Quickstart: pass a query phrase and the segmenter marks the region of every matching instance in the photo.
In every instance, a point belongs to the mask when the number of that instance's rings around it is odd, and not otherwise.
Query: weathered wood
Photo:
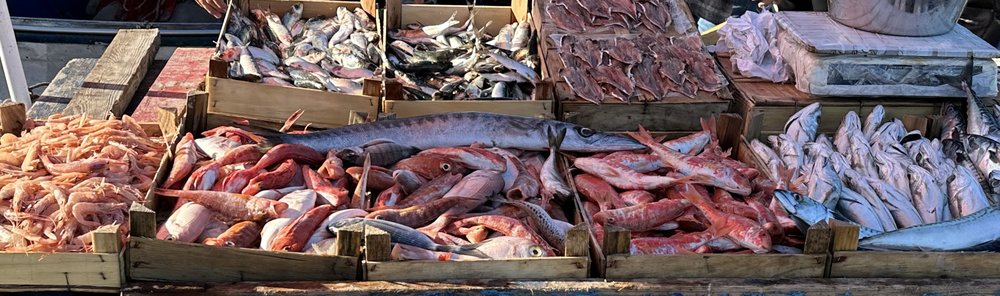
[[[489,112],[520,116],[551,119],[555,117],[554,112],[554,101],[476,101],[472,100],[458,101],[417,101],[395,100],[385,100],[383,103],[383,112],[396,114],[400,118],[412,117],[431,114],[451,112]]]
[[[160,240],[147,238],[132,237],[129,242],[128,263],[128,275],[133,280],[215,282],[252,281],[321,280],[349,280],[356,279],[358,270],[357,256],[324,256],[287,252],[276,252],[253,249],[220,247]]]
[[[622,254],[630,254],[630,232],[623,228],[612,225],[604,226],[604,238],[602,244],[602,250],[605,255]]]
[[[678,131],[689,132],[701,130],[700,119],[728,112],[730,100],[720,99],[709,94],[700,93],[699,98],[686,100],[677,100],[666,102],[636,103],[631,104],[609,103],[598,105],[587,102],[572,102],[564,101],[560,102],[561,114],[563,120],[599,130],[606,131],[636,131],[640,125],[651,131]]]
[[[0,290],[9,292],[18,291],[58,290],[63,291],[100,291],[117,290],[123,281],[123,277],[120,270],[121,258],[120,253],[0,253],[0,270],[9,271],[0,273]]]
[[[364,236],[365,234],[365,260],[374,261],[390,261],[390,254],[392,249],[391,238],[389,234],[383,230],[375,227],[366,226]]]
[[[189,92],[202,88],[205,81],[205,74],[209,69],[209,61],[215,49],[211,48],[177,48],[170,57],[131,115],[136,120],[142,122],[156,121],[156,110],[160,108],[173,108],[181,110],[186,106]]]
[[[827,254],[830,250],[831,243],[833,234],[832,233],[830,224],[826,221],[822,221],[809,227],[806,234],[805,245],[803,251],[804,254]]]
[[[906,130],[910,131],[915,130],[919,130],[922,135],[926,135],[929,127],[929,118],[926,116],[915,115],[911,115],[907,114],[902,117],[902,121]]]
[[[576,225],[567,232],[565,244],[564,256],[571,257],[589,257],[590,253],[589,251],[590,243],[590,230],[585,222]]]
[[[119,31],[91,72],[85,79],[81,89],[74,96],[66,108],[66,114],[84,114],[92,118],[106,118],[110,113],[116,116],[121,116],[130,102],[159,46],[159,29],[124,29]]]
[[[130,237],[156,238],[156,220],[155,212],[149,208],[144,206],[141,203],[135,202],[131,206],[129,210]]]
[[[338,229],[336,236],[337,237],[336,248],[338,256],[344,256],[357,257],[361,255],[361,248],[365,233],[365,229],[363,224],[358,223]]]
[[[108,253],[115,254],[120,252],[122,247],[122,241],[119,226],[111,224],[113,225],[105,225],[98,228],[91,233],[94,251],[94,253]]]
[[[363,80],[363,88],[362,93],[366,96],[378,97],[381,96],[382,82],[378,79],[373,79],[369,78]]]
[[[62,113],[73,97],[83,84],[84,80],[97,63],[98,59],[94,58],[80,58],[70,60],[56,75],[45,89],[41,96],[36,98],[28,112],[28,117],[35,119],[44,119],[54,114]]]
[[[357,282],[294,282],[272,283],[231,283],[216,285],[193,284],[131,283],[122,291],[124,295],[178,294],[201,295],[331,295],[481,295],[486,294],[538,296],[558,295],[812,295],[992,295],[1000,289],[1000,280],[993,279],[763,279],[682,279],[611,281],[596,279],[564,281],[524,281],[478,280],[438,282],[395,282],[379,281]]]
[[[858,249],[860,227],[857,225],[837,220],[831,220],[831,225],[833,237],[832,246],[831,248],[833,252],[848,251],[854,251]]]
[[[740,136],[742,131],[743,121],[742,117],[740,115],[732,113],[724,113],[719,115],[716,123],[717,135],[721,148],[726,149],[733,149],[732,155],[736,155],[738,153]]]
[[[194,131],[202,131],[207,130],[206,125],[208,121],[207,116],[208,101],[209,101],[207,92],[196,91],[191,93],[188,100],[184,118],[185,118],[185,125],[187,130]]]
[[[0,135],[7,133],[11,133],[19,135],[22,130],[27,119],[26,112],[24,104],[9,101],[0,103]]]
[[[586,278],[590,260],[586,257],[544,257],[542,258],[497,260],[453,261],[432,261],[426,260],[381,262],[365,261],[367,280],[379,280],[402,281],[480,279],[484,278],[497,279],[551,279]]]
[[[986,252],[982,253],[970,252],[884,252],[849,251],[845,252],[834,252],[830,277],[876,278],[1000,278],[1000,269],[995,268],[1000,262],[1000,254]]]
[[[261,120],[283,123],[290,114],[300,109],[305,110],[298,122],[302,124],[311,124],[315,127],[326,128],[343,126],[347,124],[350,110],[364,110],[370,113],[377,113],[378,105],[378,97],[361,96],[292,87],[283,87],[216,77],[208,77],[207,82],[207,89],[210,94],[208,112],[237,117],[241,116]]]
[[[607,279],[668,278],[823,278],[827,255],[783,254],[756,254],[752,255],[730,254],[700,254],[695,255],[634,256],[622,255],[612,255],[608,256],[606,275]]]

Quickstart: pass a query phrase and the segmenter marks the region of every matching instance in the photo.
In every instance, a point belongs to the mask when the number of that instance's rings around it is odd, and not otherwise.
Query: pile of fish
[[[387,52],[388,66],[402,84],[407,100],[462,100],[495,99],[531,100],[535,85],[541,80],[536,70],[541,67],[537,51],[537,38],[528,21],[504,25],[494,37],[483,32],[489,24],[481,28],[474,28],[475,15],[470,10],[471,16],[464,23],[455,19],[455,13],[444,23],[426,26],[414,24],[389,32],[390,41]]]
[[[232,10],[226,31],[224,44],[220,42],[216,58],[230,63],[228,73],[230,78],[283,86],[291,86],[361,95],[363,79],[380,76],[383,55],[380,49],[380,35],[374,19],[359,7],[352,12],[343,7],[338,7],[334,17],[319,16],[307,20],[302,18],[303,8],[302,3],[296,3],[281,17],[267,10],[252,9],[253,19],[246,16],[238,9]]]
[[[877,105],[862,124],[859,116],[852,111],[847,114],[832,140],[825,135],[817,135],[818,119],[822,109],[818,103],[806,107],[792,116],[787,123],[784,134],[769,137],[771,147],[755,140],[751,144],[752,150],[778,180],[780,190],[776,195],[787,210],[798,218],[803,227],[831,218],[854,222],[862,227],[860,247],[868,249],[955,251],[964,250],[997,249],[988,245],[1000,239],[994,225],[999,222],[993,197],[983,188],[989,188],[997,145],[986,130],[999,130],[993,114],[983,109],[978,99],[970,96],[968,129],[963,128],[964,122],[956,108],[947,106],[942,140],[924,138],[919,131],[908,131],[898,119],[883,123],[884,109]]]
[[[797,232],[793,219],[773,200],[773,192],[777,185],[756,169],[738,161],[728,158],[718,145],[713,122],[703,122],[704,130],[685,137],[660,143],[643,130],[630,135],[649,148],[650,152],[621,151],[576,158],[572,164],[582,172],[574,177],[576,188],[584,199],[583,203],[585,210],[592,218],[595,236],[602,242],[605,231],[612,225],[631,231],[631,255],[655,255],[723,252],[738,252],[767,253],[772,251],[793,253],[802,251],[794,247],[802,244],[801,239],[790,237]]]
[[[70,252],[93,251],[91,233],[100,228],[120,229],[122,235],[128,232],[128,209],[132,202],[142,202],[153,181],[166,147],[163,137],[152,137],[146,134],[140,125],[127,115],[121,119],[97,120],[79,116],[53,115],[46,119],[43,125],[31,128],[19,137],[13,134],[4,134],[0,139],[0,251],[17,252]]]
[[[558,50],[563,66],[560,75],[570,87],[576,97],[599,104],[607,97],[613,97],[623,102],[628,102],[634,98],[639,101],[659,101],[678,94],[693,98],[699,90],[710,92],[719,91],[725,84],[716,71],[715,60],[702,49],[701,39],[697,36],[666,37],[665,35],[620,37],[592,37],[565,35],[558,38]]]
[[[336,230],[361,223],[388,232],[394,245],[393,258],[403,260],[456,260],[553,256],[561,254],[567,229],[571,227],[563,210],[572,192],[557,169],[557,149],[562,142],[571,151],[601,151],[605,148],[591,144],[607,143],[613,148],[642,147],[631,140],[556,121],[482,113],[453,113],[377,122],[308,133],[300,131],[277,134],[224,126],[203,133],[200,139],[188,133],[178,145],[170,175],[157,194],[181,198],[157,238],[214,245],[324,254],[334,253]]]
[[[682,1],[670,0],[637,1],[633,0],[596,0],[592,1],[576,0],[554,0],[545,5],[545,11],[548,21],[552,22],[556,27],[569,33],[611,33],[615,27],[643,34],[653,35],[671,31],[679,33],[687,32],[693,26],[680,6],[685,5]]]

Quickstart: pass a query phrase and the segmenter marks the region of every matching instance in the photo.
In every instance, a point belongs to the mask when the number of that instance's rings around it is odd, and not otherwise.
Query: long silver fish
[[[548,198],[566,199],[572,194],[572,190],[567,184],[558,168],[556,161],[558,157],[558,152],[567,132],[566,130],[560,130],[557,132],[552,130],[548,130],[549,148],[550,153],[541,167],[540,178],[542,187],[541,192],[543,196],[543,201],[548,203]]]
[[[878,192],[871,186],[867,180],[867,177],[852,169],[849,169],[844,172],[845,178],[849,186],[849,188],[858,193],[865,198],[872,207],[882,225],[882,229],[886,231],[896,230],[897,226],[891,213],[880,197]]]
[[[849,111],[845,116],[834,137],[834,145],[837,151],[851,162],[851,156],[850,152],[851,148],[851,139],[853,134],[858,134],[862,137],[864,136],[861,130],[861,121],[857,114],[853,111]]]
[[[835,209],[839,201],[844,185],[841,179],[830,163],[821,158],[814,165],[810,174],[810,178],[808,184],[808,195],[815,200],[821,203],[825,206],[831,209]]]
[[[811,226],[822,221],[826,221],[830,219],[835,219],[850,223],[856,224],[845,217],[833,211],[812,199],[790,191],[784,190],[775,190],[775,197],[783,208],[791,215],[795,218],[796,223],[800,230],[804,232]],[[862,226],[860,227],[859,238],[861,239],[877,235],[881,231]]]
[[[787,168],[793,171],[793,179],[798,178],[800,170],[804,168],[804,156],[805,156],[802,145],[799,144],[792,140],[785,134],[778,134],[780,135],[768,137],[772,141],[772,146],[777,148],[776,150],[777,154],[781,157],[782,161]]]
[[[327,229],[332,233],[336,233],[339,229],[356,224],[362,224],[380,229],[389,233],[391,242],[408,245],[428,250],[436,251],[449,252],[485,258],[488,257],[476,250],[477,244],[465,245],[445,245],[437,244],[426,235],[410,227],[397,223],[385,220],[381,220],[360,218],[349,218],[342,220],[336,221],[328,225]]]
[[[789,138],[800,145],[808,142],[812,142],[815,139],[819,123],[818,121],[821,113],[821,108],[820,103],[813,103],[800,110],[791,116],[785,125],[784,132]]]
[[[971,92],[970,87],[963,82],[963,87],[966,91],[967,95],[967,134],[985,136],[1000,142],[1000,121],[995,114],[985,107],[981,99]]]
[[[836,211],[842,214],[851,221],[873,230],[881,232],[884,231],[881,221],[874,209],[864,196],[848,188],[844,188],[838,201]]]
[[[855,133],[851,135],[850,142],[849,159],[853,168],[866,175],[873,178],[879,178],[878,169],[871,154],[871,148],[861,133]]]
[[[878,192],[880,197],[891,213],[898,227],[903,228],[920,225],[924,224],[923,219],[917,211],[909,197],[904,195],[886,182],[875,178],[869,178],[868,180],[872,187]]]
[[[288,143],[301,144],[322,152],[332,149],[341,149],[359,146],[376,139],[383,139],[412,146],[422,150],[439,147],[453,147],[468,146],[477,143],[492,147],[539,151],[546,151],[550,147],[546,130],[566,130],[566,135],[560,147],[562,151],[585,152],[599,152],[629,150],[640,150],[646,148],[632,139],[617,135],[599,132],[578,125],[552,120],[477,112],[459,112],[438,114],[347,126],[306,134],[264,134],[272,144]]]
[[[902,164],[898,162],[886,153],[880,150],[874,149],[871,151],[874,162],[877,166],[879,176],[889,184],[893,186],[901,193],[908,198],[912,196],[909,184],[907,178],[900,178],[906,174],[908,164]]]
[[[889,232],[863,239],[859,243],[859,248],[875,250],[924,251],[981,251],[985,250],[994,251],[999,250],[1000,232],[995,230],[1000,223],[1000,210],[996,207],[988,207],[964,217],[950,221],[930,224]]]
[[[984,208],[990,207],[989,199],[983,189],[973,176],[973,172],[964,167],[958,167],[955,171],[954,175],[948,179],[949,206],[953,217],[955,218],[967,216]]]
[[[872,111],[866,118],[863,129],[863,132],[866,138],[871,139],[884,117],[885,111],[882,105],[877,105]]]
[[[933,223],[946,221],[951,219],[951,213],[948,204],[948,196],[935,181],[931,173],[919,166],[914,165],[910,165],[907,170],[907,179],[909,180],[912,196],[912,202],[925,223]]]
[[[995,141],[987,137],[975,135],[969,135],[964,138],[967,155],[982,175],[987,176],[996,170],[1000,170],[1000,142]]]
[[[943,124],[941,131],[941,140],[958,139],[966,132],[965,122],[963,114],[952,104],[946,104],[944,108]],[[1000,105],[995,105],[995,107],[1000,106]]]

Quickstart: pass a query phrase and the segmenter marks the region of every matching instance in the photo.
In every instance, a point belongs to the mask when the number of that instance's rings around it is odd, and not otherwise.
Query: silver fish
[[[805,232],[808,227],[820,222],[835,219],[851,223],[849,219],[840,215],[812,199],[787,190],[775,190],[775,198],[780,204],[794,219],[799,229]],[[880,233],[880,231],[861,226],[859,234],[859,238],[863,239]]]
[[[996,227],[1000,224],[1000,208],[994,207],[988,207],[958,219],[908,228],[862,239],[859,243],[860,248],[874,250],[923,251],[995,251],[1000,248],[997,244],[1000,239],[1000,231],[996,231]]]
[[[564,129],[557,131],[550,129],[547,132],[547,137],[549,140],[549,155],[541,167],[540,178],[542,187],[541,192],[543,196],[543,201],[548,201],[548,198],[554,197],[560,199],[568,198],[572,194],[572,190],[563,178],[563,174],[558,169],[556,162],[559,154],[558,152],[566,136],[568,131]]]
[[[545,151],[549,149],[547,130],[566,130],[567,134],[559,149],[564,151],[581,152],[598,152],[628,150],[640,150],[646,147],[632,139],[617,135],[599,132],[578,125],[552,120],[477,112],[458,112],[414,117],[347,126],[306,134],[272,134],[264,133],[273,144],[286,143],[302,144],[321,152],[358,146],[368,142],[372,139],[385,139],[399,143],[405,143],[422,150],[438,147],[451,147],[468,146],[478,143],[491,147],[512,148],[524,150]]]
[[[875,149],[871,151],[874,162],[877,166],[879,176],[901,193],[908,198],[912,196],[907,178],[900,178],[901,176],[905,176],[906,174],[908,164],[900,164],[892,157],[880,150]]]
[[[845,116],[834,137],[834,145],[838,152],[850,161],[851,161],[851,139],[855,133],[861,133],[860,137],[864,136],[861,130],[861,124],[860,119],[854,111],[849,111]]]
[[[535,204],[530,203],[518,200],[504,202],[519,209],[526,214],[531,223],[538,232],[551,246],[557,250],[564,250],[566,235],[566,229],[557,225],[556,220],[551,217],[543,208]]]
[[[272,64],[279,64],[282,62],[275,53],[271,50],[253,46],[249,46],[246,48],[250,51],[250,55],[255,59],[259,59],[263,60]]]
[[[366,226],[374,227],[389,233],[391,242],[413,246],[428,250],[448,252],[485,258],[488,257],[475,249],[478,245],[474,244],[470,245],[445,245],[437,244],[426,235],[410,227],[397,223],[385,220],[379,220],[360,218],[349,218],[342,220],[336,221],[328,225],[328,230],[334,234],[340,229],[351,225],[362,224]]]
[[[539,80],[538,75],[533,68],[527,66],[517,61],[507,57],[500,54],[495,53],[491,52],[489,55],[498,62],[502,64],[503,66],[508,68],[523,76],[531,82],[536,84]]]
[[[888,208],[898,227],[903,228],[920,225],[924,224],[922,217],[917,211],[909,197],[904,195],[886,182],[875,178],[868,178],[870,184],[879,194],[879,196]]]
[[[985,176],[991,174],[993,171],[1000,170],[1000,143],[987,137],[973,135],[969,135],[964,138],[965,142],[966,152],[970,160],[973,162],[980,173]]]
[[[964,116],[954,105],[949,103],[945,105],[943,123],[941,131],[941,140],[955,139],[959,139],[966,131]],[[994,107],[1000,106],[1000,105],[995,105]]]
[[[863,226],[879,232],[884,232],[882,223],[874,209],[864,196],[848,188],[844,188],[838,201],[836,211],[842,214],[851,221]]]
[[[888,231],[896,230],[897,226],[893,217],[890,211],[880,197],[879,193],[875,190],[867,180],[867,177],[856,171],[851,169],[844,171],[845,179],[849,185],[849,188],[861,195],[866,199],[881,222],[883,230]]]
[[[809,181],[807,185],[808,191],[808,195],[815,200],[821,203],[828,208],[835,209],[838,203],[844,186],[843,182],[830,164],[824,159],[816,162],[812,168]]]
[[[525,22],[519,22],[514,30],[511,42],[511,51],[516,51],[520,49],[525,48],[529,44],[531,36],[531,32],[529,23]]]
[[[772,142],[772,146],[777,147],[776,151],[781,158],[785,166],[789,169],[793,171],[793,179],[797,178],[801,169],[804,167],[803,161],[805,155],[802,146],[789,138],[784,134],[782,134],[769,138]]]
[[[874,162],[871,152],[871,148],[868,143],[861,133],[853,133],[850,139],[850,143],[849,158],[854,169],[870,177],[875,178],[879,177],[878,169]]]
[[[807,142],[811,142],[815,139],[819,123],[818,121],[821,113],[821,107],[819,103],[813,103],[793,114],[786,123],[784,129],[784,133],[797,144],[801,145]]]
[[[456,25],[460,23],[460,22],[454,18],[457,16],[457,12],[454,12],[446,21],[438,25],[426,26],[421,29],[425,34],[432,38],[457,32],[463,29],[454,27]]]
[[[871,139],[875,132],[878,127],[881,123],[885,114],[885,111],[882,105],[877,105],[867,117],[865,121],[863,132],[866,138]]]
[[[916,165],[910,165],[907,171],[907,178],[910,184],[912,195],[912,202],[914,206],[918,211],[925,223],[933,223],[951,220],[951,213],[948,204],[948,196],[935,181],[930,172]]]
[[[995,114],[985,107],[981,99],[974,95],[968,86],[963,84],[967,94],[967,99],[966,103],[967,109],[966,133],[973,135],[978,135],[988,137],[1000,142],[1000,121]]]
[[[278,16],[272,13],[268,13],[265,17],[267,23],[267,27],[270,33],[280,42],[285,45],[291,45],[293,41],[293,38],[289,30],[286,26],[282,24]]]
[[[957,167],[952,177],[949,177],[948,182],[949,206],[953,218],[963,217],[990,206],[989,200],[983,189],[973,176],[973,172],[964,167]]]
[[[302,3],[296,3],[291,6],[291,8],[282,18],[282,24],[290,30],[294,24],[300,20],[303,12],[303,7]]]

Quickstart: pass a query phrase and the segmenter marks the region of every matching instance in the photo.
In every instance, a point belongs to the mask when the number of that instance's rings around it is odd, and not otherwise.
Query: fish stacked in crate
[[[970,96],[967,129],[960,112],[951,105],[945,107],[945,125],[941,139],[926,139],[917,131],[908,131],[898,119],[883,123],[884,109],[877,105],[863,123],[857,113],[849,112],[832,140],[825,135],[815,135],[821,108],[818,102],[797,112],[787,123],[785,133],[770,137],[771,147],[755,140],[751,144],[752,150],[778,180],[781,190],[776,194],[783,206],[807,226],[829,218],[844,220],[860,225],[860,247],[868,249],[945,251],[995,249],[988,244],[1000,241],[1000,234],[993,230],[1000,219],[993,196],[983,188],[991,188],[996,150],[1000,145],[991,137],[998,127],[995,115],[986,110],[978,99]]]
[[[482,113],[453,113],[363,124],[317,132],[257,135],[234,127],[221,127],[205,132],[199,140],[188,134],[178,146],[170,177],[157,194],[182,198],[158,235],[161,239],[268,250],[331,254],[336,240],[333,235],[338,229],[360,224],[386,231],[395,245],[395,259],[495,259],[552,256],[561,254],[569,223],[565,209],[572,209],[571,191],[558,169],[556,149],[561,146],[570,151],[597,151],[634,148],[640,145],[623,137],[599,133],[574,125],[555,121]],[[281,143],[269,149],[260,143]],[[477,143],[487,143],[495,147],[487,148]]]
[[[23,252],[76,252],[93,250],[92,232],[104,227],[119,228],[124,235],[128,232],[128,209],[132,202],[144,202],[146,192],[151,187],[166,147],[164,138],[147,135],[139,124],[127,115],[121,119],[99,120],[78,116],[52,115],[43,124],[32,128],[19,137],[13,134],[4,134],[0,139],[0,209],[4,210],[0,222],[0,251]]]
[[[651,153],[624,151],[576,158],[572,164],[584,173],[574,176],[575,183],[584,200],[585,211],[591,215],[598,241],[603,241],[604,232],[611,226],[620,227],[631,232],[631,255],[650,255],[750,251],[754,253],[783,252],[802,252],[791,246],[802,244],[801,238],[790,237],[795,233],[794,221],[772,199],[776,184],[751,166],[729,158],[719,147],[712,123],[703,123],[705,130],[685,137],[660,143],[643,130],[629,134],[650,148]]]
[[[302,20],[303,7],[301,3],[293,4],[282,18],[269,10],[251,9],[252,19],[246,16],[238,9],[233,9],[228,20],[224,42],[220,42],[217,58],[230,63],[228,73],[230,78],[283,86],[292,86],[352,94],[361,94],[363,79],[381,76],[382,56],[379,31],[373,18],[358,7],[353,12],[339,6],[334,17],[321,16]]]
[[[630,0],[600,1],[572,1],[559,0],[548,2],[545,6],[547,20],[555,26],[549,36],[555,47],[562,64],[557,73],[551,73],[565,80],[572,94],[561,99],[580,99],[599,104],[606,98],[613,98],[624,102],[637,101],[644,102],[668,100],[672,97],[683,96],[694,98],[699,91],[714,92],[719,90],[725,85],[713,58],[705,50],[682,1],[667,0],[643,2],[634,2]]]
[[[475,13],[470,10],[471,16],[463,22],[455,19],[455,14],[444,23],[426,26],[415,24],[388,33],[390,41],[387,52],[388,66],[401,83],[407,100],[467,100],[488,99],[531,100],[535,85],[541,80],[537,71],[541,66],[537,51],[537,36],[527,21],[504,25],[494,37],[483,32],[485,28],[474,27]]]

